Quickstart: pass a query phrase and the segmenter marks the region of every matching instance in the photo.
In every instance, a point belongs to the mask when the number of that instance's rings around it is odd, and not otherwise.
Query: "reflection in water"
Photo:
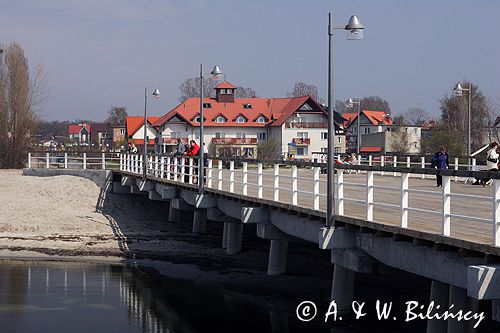
[[[326,332],[316,327],[302,326],[296,322],[292,325],[286,315],[267,312],[231,297],[188,282],[165,278],[149,270],[119,265],[61,262],[5,260],[0,260],[0,320],[2,332],[137,332],[205,332],[209,331],[226,332],[300,332],[306,330],[310,332]]]

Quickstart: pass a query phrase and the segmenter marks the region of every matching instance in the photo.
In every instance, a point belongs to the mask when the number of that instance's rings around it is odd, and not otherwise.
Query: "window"
[[[227,94],[230,95],[233,93],[233,89],[227,89]]]
[[[341,142],[341,137],[339,136],[337,136],[337,140],[340,145]]]
[[[246,133],[242,132],[237,132],[236,134],[236,138],[241,139],[245,139],[246,135]]]
[[[417,148],[417,142],[413,142],[414,149],[415,148]]]
[[[195,131],[195,140],[200,140],[200,135],[199,131]]]
[[[264,123],[266,122],[266,118],[263,116],[259,116],[256,121],[258,123]]]
[[[171,138],[179,138],[181,137],[181,133],[179,132],[171,132],[170,135]]]
[[[364,130],[364,134],[369,134],[370,132],[370,128],[369,127],[365,127]]]
[[[211,103],[203,103],[203,107],[206,108],[211,108]]]
[[[297,152],[297,156],[303,156],[308,154],[308,150],[307,147],[297,147],[296,152]]]
[[[216,123],[223,123],[227,120],[221,115],[219,115],[216,119]]]
[[[215,135],[216,138],[221,139],[225,138],[225,133],[220,132],[216,132]]]
[[[226,89],[220,89],[220,94],[222,95],[226,94]]]
[[[245,103],[244,105],[243,103],[243,108],[246,109],[252,109],[252,105],[249,103]]]
[[[321,140],[327,140],[328,138],[328,132],[321,132]]]
[[[297,138],[306,139],[308,138],[308,132],[297,132]]]
[[[200,116],[196,116],[194,119],[194,122],[199,123],[201,118]]]
[[[236,122],[239,123],[245,123],[247,120],[245,117],[240,115],[240,116],[237,117]]]
[[[260,132],[262,133],[258,133],[258,140],[266,140],[266,133],[264,132]]]
[[[120,131],[120,135],[123,136],[125,135],[125,128],[121,128]]]
[[[328,148],[326,147],[322,147],[321,150],[322,153],[327,153],[328,152]]]
[[[418,134],[418,128],[414,128],[414,133],[415,135]]]

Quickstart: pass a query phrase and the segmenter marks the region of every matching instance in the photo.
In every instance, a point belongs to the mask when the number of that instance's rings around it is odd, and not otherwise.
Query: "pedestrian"
[[[439,151],[435,153],[431,163],[431,167],[441,170],[447,169],[449,168],[448,155],[445,146],[441,146]],[[442,176],[438,174],[437,177],[437,187],[442,187]]]
[[[192,140],[190,141],[190,145],[189,147],[184,154],[184,155],[193,157],[193,165],[195,170],[197,170],[198,163],[198,159],[194,157],[196,157],[198,156],[200,149],[200,148],[196,142],[194,141],[196,140]],[[193,177],[193,181],[191,182],[196,183],[197,181],[197,179],[194,175]]]
[[[487,170],[497,172],[499,171],[498,166],[499,159],[499,155],[496,150],[498,146],[497,142],[493,142],[490,146],[491,148],[488,150],[486,163],[487,167]],[[480,183],[484,188],[486,183],[488,183],[491,179],[492,178],[488,178],[484,179],[481,179]]]
[[[138,150],[134,143],[132,143],[131,146],[130,152],[133,154],[137,154]]]

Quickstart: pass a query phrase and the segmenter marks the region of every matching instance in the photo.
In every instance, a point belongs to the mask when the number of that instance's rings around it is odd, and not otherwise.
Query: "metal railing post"
[[[232,159],[230,162],[230,186],[229,191],[230,193],[234,193],[234,183],[235,185],[234,176],[234,162]]]
[[[450,177],[448,176],[442,176],[442,235],[446,236],[450,236],[451,225],[451,218],[449,215],[451,212],[451,199],[450,192],[451,188]]]
[[[407,168],[410,168],[411,166],[411,161],[410,156],[407,156],[406,160],[406,164]]]
[[[178,158],[174,158],[174,164],[173,162],[174,167],[173,172],[173,179],[174,181],[178,181]]]
[[[104,170],[106,169],[105,154],[106,153],[102,153],[102,169]]]
[[[171,158],[169,155],[166,159],[166,168],[165,167],[165,163],[162,168],[164,173],[166,169],[166,177],[166,178],[170,180],[171,170]]]
[[[421,158],[421,168],[424,169],[425,169],[425,158],[423,155]],[[421,179],[424,179],[425,178],[425,174],[422,173],[421,175]]]
[[[493,242],[492,242],[494,246],[499,247],[500,245],[500,179],[494,179],[493,182]]]
[[[263,196],[263,168],[262,163],[258,163],[258,198],[262,198]]]
[[[188,178],[189,176],[188,181],[189,184],[193,184],[194,183],[193,180],[194,171],[193,168],[194,168],[193,166],[194,158],[189,158],[188,167],[189,169]]]
[[[243,195],[247,195],[248,191],[248,164],[247,162],[243,162]]]
[[[368,158],[368,165],[371,166],[373,165],[373,159],[372,155],[369,155]]]
[[[184,183],[185,181],[185,158],[181,158],[181,167],[180,178],[180,182]]]
[[[393,167],[397,167],[397,156],[393,156]],[[393,175],[395,177],[397,176],[397,172],[394,172]]]
[[[218,160],[218,167],[217,165],[218,171],[218,190],[222,190],[223,186],[223,180],[222,175],[223,177],[222,164],[222,160]]]
[[[472,168],[468,168],[468,170],[476,170],[476,158],[472,158]]]
[[[459,168],[459,161],[458,157],[455,157],[454,162],[454,170],[458,170]],[[454,178],[455,183],[458,179],[458,178],[456,175]]]
[[[320,181],[320,168],[318,167],[313,167],[313,209],[318,210],[320,209]]]
[[[85,170],[87,167],[87,157],[86,153],[83,153],[83,169]]]
[[[385,156],[383,155],[382,154],[381,159],[380,165],[383,167],[385,166]],[[383,175],[384,175],[384,171],[381,171],[380,174]]]
[[[367,173],[366,195],[366,217],[367,221],[373,221],[373,194],[374,190],[373,186],[374,182],[374,172],[370,170]]]
[[[49,154],[51,153],[46,153],[46,168],[49,169],[50,165],[50,156]]]
[[[344,170],[338,168],[337,173],[337,189],[338,209],[338,215],[341,215],[340,216],[344,215]]]
[[[207,171],[207,186],[208,188],[212,188],[212,184],[213,170],[213,160],[211,159],[208,160]]]
[[[409,174],[407,173],[402,173],[401,176],[401,193],[400,200],[401,198],[400,207],[400,219],[400,226],[403,228],[408,228],[408,201],[409,195],[408,190],[409,178]]]
[[[293,205],[297,205],[298,203],[298,169],[296,165],[292,165],[292,203]]]
[[[28,155],[28,168],[31,168],[31,152],[29,152]]]
[[[66,152],[64,155],[64,168],[67,169],[68,169],[68,155]]]
[[[279,164],[274,164],[274,178],[273,191],[274,193],[273,197],[274,201],[279,201]]]

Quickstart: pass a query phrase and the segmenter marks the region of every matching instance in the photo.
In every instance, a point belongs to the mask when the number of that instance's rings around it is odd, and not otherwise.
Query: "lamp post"
[[[146,179],[147,159],[147,148],[148,144],[147,131],[147,87],[145,87],[144,100],[144,139],[143,160],[143,177],[144,181]],[[160,96],[160,92],[158,88],[156,88],[152,94],[154,99],[158,99]]]
[[[198,176],[199,194],[203,193],[204,189],[204,108],[203,97],[204,99],[203,92],[204,74],[210,74],[216,77],[218,77],[223,74],[219,67],[216,65],[210,73],[203,73],[203,63],[200,66],[200,131],[199,129],[200,137],[200,143],[198,169]]]
[[[470,170],[471,162],[470,160],[471,156],[471,103],[472,87],[472,83],[469,82],[469,88],[463,88],[461,84],[457,82],[457,84],[453,90],[455,95],[455,96],[460,97],[463,95],[463,91],[467,91],[468,93],[468,116],[467,125],[468,129],[467,130],[468,134],[467,145],[467,159]]]
[[[340,27],[334,27],[332,23],[332,16],[329,12],[328,37],[329,44],[328,61],[328,139],[327,160],[328,164],[327,175],[327,207],[326,226],[329,227],[334,225],[335,217],[335,197],[334,193],[335,189],[334,170],[335,142],[335,116],[333,108],[333,64],[332,59],[333,55],[332,38],[334,30],[346,30],[348,33],[348,39],[362,39],[364,26],[355,15],[351,16],[346,26]]]
[[[358,108],[357,109],[357,131],[356,150],[356,155],[359,156],[360,152],[360,100],[358,97],[357,101],[352,98],[349,98],[346,102],[346,106],[351,108],[355,105],[353,104],[357,104]]]

